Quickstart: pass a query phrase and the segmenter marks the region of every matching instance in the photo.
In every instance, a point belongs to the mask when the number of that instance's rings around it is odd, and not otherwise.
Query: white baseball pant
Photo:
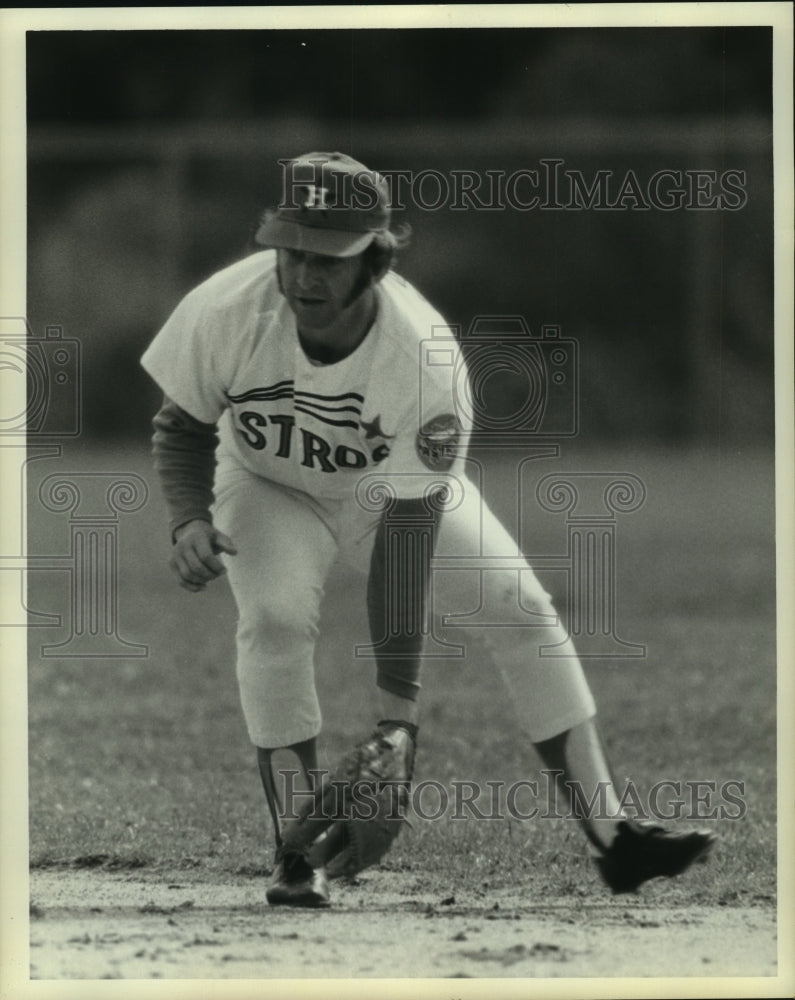
[[[366,511],[352,501],[321,500],[261,478],[227,455],[221,457],[216,473],[214,520],[217,527],[233,539],[238,555],[224,558],[237,609],[237,674],[244,717],[252,744],[267,748],[284,747],[319,734],[322,716],[315,687],[314,654],[325,582],[336,558],[366,573],[380,514]],[[500,624],[455,629],[455,640],[466,646],[471,638],[482,639],[490,659],[504,677],[521,726],[534,742],[544,741],[592,717],[597,710],[574,648],[558,619],[551,600],[531,569],[492,568],[484,573],[471,566],[477,559],[464,559],[467,569],[433,573],[434,611],[440,617],[472,610],[473,594]],[[467,481],[457,509],[443,513],[435,551],[437,556],[480,556],[486,566],[490,557],[518,556],[516,543],[486,504],[476,486]],[[555,657],[540,656],[540,645],[556,645]]]

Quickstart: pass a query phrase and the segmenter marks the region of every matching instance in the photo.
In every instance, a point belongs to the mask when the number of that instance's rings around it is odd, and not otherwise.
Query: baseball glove
[[[285,846],[302,852],[314,867],[326,866],[329,877],[351,877],[380,861],[391,847],[406,820],[416,745],[416,726],[406,722],[383,720],[369,737],[356,745],[318,787],[314,795],[298,812],[298,818],[284,825],[283,838]]]

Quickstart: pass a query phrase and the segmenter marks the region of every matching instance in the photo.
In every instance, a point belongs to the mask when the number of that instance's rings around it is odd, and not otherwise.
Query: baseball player
[[[284,192],[279,208],[264,215],[255,239],[263,249],[213,275],[184,297],[144,355],[141,363],[164,392],[163,406],[154,418],[154,458],[171,515],[171,565],[181,585],[194,592],[226,573],[237,605],[237,673],[241,702],[275,832],[276,859],[267,897],[272,904],[323,906],[330,902],[326,870],[358,871],[386,848],[350,855],[356,840],[324,814],[283,823],[270,759],[276,749],[292,749],[306,774],[315,777],[321,717],[314,681],[314,655],[324,583],[335,560],[342,559],[367,574],[367,609],[383,713],[372,737],[353,753],[355,767],[410,782],[417,733],[423,622],[431,607],[461,610],[460,572],[431,585],[431,553],[491,556],[516,555],[516,543],[489,509],[465,468],[468,428],[457,411],[448,369],[421,364],[421,346],[444,321],[419,292],[390,268],[400,240],[390,229],[389,187],[380,175],[341,153],[311,153],[283,163]],[[566,791],[576,781],[588,797],[599,787],[607,788],[606,811],[581,818],[601,875],[614,892],[633,891],[648,878],[676,875],[707,854],[714,838],[707,832],[669,832],[624,816],[597,730],[595,705],[576,653],[545,591],[528,565],[525,571],[491,569],[480,580],[489,609],[499,608],[501,625],[480,630],[490,662],[507,682],[523,730]],[[529,613],[544,627],[544,644],[557,642],[563,657],[541,658],[536,630],[526,628]]]

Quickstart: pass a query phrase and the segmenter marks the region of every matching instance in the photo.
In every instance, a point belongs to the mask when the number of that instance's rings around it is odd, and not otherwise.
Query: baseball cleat
[[[284,905],[300,907],[325,907],[330,905],[330,895],[325,872],[322,867],[316,868],[309,864],[302,852],[281,848],[277,850],[275,866],[270,885],[266,891],[266,898],[270,905]]]
[[[633,892],[645,881],[658,877],[672,877],[684,872],[693,862],[704,863],[717,837],[710,832],[694,831],[683,833],[669,832],[658,826],[623,821],[618,824],[618,832],[612,843],[602,856],[595,859],[601,875],[614,894]]]

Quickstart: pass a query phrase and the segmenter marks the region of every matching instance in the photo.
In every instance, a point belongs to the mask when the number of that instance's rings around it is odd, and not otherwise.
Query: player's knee
[[[238,626],[238,640],[248,646],[277,650],[291,650],[298,642],[313,641],[317,637],[318,613],[314,606],[288,593],[284,593],[271,599],[254,609],[248,609],[241,616]]]
[[[557,621],[559,616],[552,599],[551,595],[540,589],[538,590],[532,589],[526,590],[522,589],[520,592],[520,607],[524,612],[540,616],[546,619],[553,619]]]
[[[507,624],[514,620],[519,624],[527,624],[528,615],[550,623],[558,618],[551,596],[542,586],[532,571],[528,570],[520,573],[512,572],[485,574],[490,577],[485,588],[485,602],[498,616],[498,620]]]

